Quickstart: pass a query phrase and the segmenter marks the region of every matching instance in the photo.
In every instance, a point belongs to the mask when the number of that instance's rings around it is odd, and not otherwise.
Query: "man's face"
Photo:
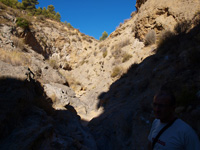
[[[169,122],[172,117],[173,117],[174,113],[174,107],[170,105],[170,97],[166,95],[162,95],[164,96],[158,96],[154,98],[153,103],[153,109],[155,117],[156,118],[161,120],[161,122],[166,123],[164,122]]]

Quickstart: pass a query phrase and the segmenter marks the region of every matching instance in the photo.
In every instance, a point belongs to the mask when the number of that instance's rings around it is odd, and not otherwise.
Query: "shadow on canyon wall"
[[[139,64],[133,64],[124,75],[112,84],[107,92],[101,93],[99,96],[99,102],[97,107],[103,107],[105,112],[98,117],[91,120],[88,125],[97,143],[98,148],[103,150],[110,149],[142,149],[146,147],[148,133],[151,126],[151,121],[153,120],[151,104],[154,94],[163,86],[171,89],[175,94],[177,101],[177,115],[190,124],[196,131],[200,137],[200,130],[197,121],[200,116],[200,109],[199,111],[200,103],[200,58],[200,29],[199,18],[190,22],[183,22],[178,24],[175,28],[175,32],[166,31],[160,38],[157,49],[155,49],[155,54],[148,57],[142,62]],[[195,25],[191,30],[191,24]]]
[[[96,146],[91,135],[87,131],[80,123],[80,119],[73,111],[63,110],[54,110],[52,107],[52,100],[47,97],[42,86],[40,82],[32,79],[28,80],[23,80],[11,78],[1,78],[0,81],[0,149],[18,149],[22,150],[31,149],[71,149],[81,149],[82,147],[86,147],[90,149],[96,149]]]

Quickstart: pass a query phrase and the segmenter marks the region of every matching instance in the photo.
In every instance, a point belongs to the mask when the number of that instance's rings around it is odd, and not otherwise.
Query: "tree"
[[[40,6],[36,11],[35,15],[41,15],[42,13],[42,8]]]
[[[105,30],[102,34],[101,38],[100,36],[100,41],[101,41],[105,40],[108,36],[108,34]]]
[[[0,0],[0,2],[4,3],[6,5],[11,7],[16,8],[16,6],[18,2],[18,0]]]
[[[55,16],[55,20],[56,20],[60,22],[61,16],[59,12],[57,12]]]
[[[47,11],[45,7],[43,7],[42,11],[42,15],[45,15],[43,16],[48,17],[48,15]]]
[[[22,3],[18,2],[16,6],[18,9],[23,9],[23,7]]]
[[[29,22],[24,18],[18,17],[16,21],[17,26],[18,26],[24,29],[28,29],[29,27]]]
[[[38,0],[22,0],[22,3],[23,9],[28,9],[26,10],[32,11],[36,9],[35,5],[39,4]]]
[[[73,28],[73,26],[69,23],[67,23],[67,27],[69,28]]]
[[[68,24],[67,21],[62,22],[66,25]]]
[[[51,15],[56,15],[56,13],[54,9],[56,8],[52,5],[48,5],[47,9],[48,13],[53,14]]]

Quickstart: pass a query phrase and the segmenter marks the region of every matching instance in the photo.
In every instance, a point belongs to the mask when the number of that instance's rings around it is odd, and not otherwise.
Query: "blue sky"
[[[101,37],[103,32],[105,31],[109,34],[111,34],[122,21],[123,23],[125,19],[129,19],[132,12],[136,10],[135,8],[136,0],[38,0],[39,4],[35,7],[46,7],[46,9],[48,5],[54,5],[55,9],[55,11],[60,13],[62,22],[66,21],[70,23],[73,27],[78,29],[83,33],[87,35],[92,36],[97,39]]]

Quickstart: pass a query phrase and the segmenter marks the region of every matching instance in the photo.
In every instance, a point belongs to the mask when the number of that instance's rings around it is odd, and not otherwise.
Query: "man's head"
[[[153,103],[153,109],[155,117],[156,118],[161,120],[161,122],[166,123],[172,120],[174,117],[175,103],[176,105],[175,98],[172,92],[166,90],[162,90],[160,91],[154,96]]]

